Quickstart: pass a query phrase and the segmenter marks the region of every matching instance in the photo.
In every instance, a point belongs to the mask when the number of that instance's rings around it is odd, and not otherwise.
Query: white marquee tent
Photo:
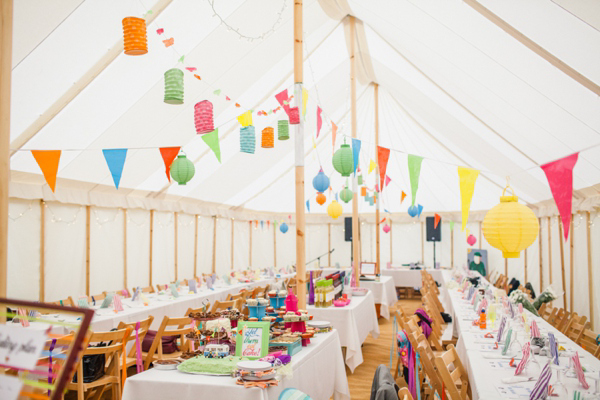
[[[274,150],[258,148],[254,156],[240,152],[238,115],[247,110],[271,110],[278,106],[274,95],[285,89],[293,93],[292,8],[290,0],[232,0],[216,2],[205,0],[15,1],[12,69],[9,254],[8,296],[50,300],[83,293],[89,278],[92,292],[122,288],[127,270],[127,286],[161,282],[200,271],[218,270],[291,264],[295,261],[293,229],[286,235],[273,229],[272,221],[294,223],[294,140],[276,141]],[[594,251],[588,269],[588,234],[598,243],[600,224],[595,222],[600,204],[600,5],[586,0],[443,0],[308,0],[304,2],[305,85],[309,93],[305,126],[307,223],[307,261],[335,247],[330,263],[350,264],[350,245],[343,241],[343,225],[326,215],[327,204],[318,207],[311,181],[322,165],[335,193],[347,182],[332,168],[331,120],[339,127],[336,148],[350,135],[348,42],[354,39],[358,49],[358,138],[362,140],[360,163],[368,187],[376,185],[375,173],[367,174],[370,159],[375,159],[373,82],[379,84],[380,145],[392,149],[386,173],[392,180],[381,195],[382,215],[392,221],[392,236],[382,234],[382,264],[432,260],[432,245],[423,241],[423,216],[439,212],[444,220],[442,245],[437,248],[442,265],[464,265],[467,245],[460,229],[460,199],[457,165],[479,169],[468,228],[489,253],[492,268],[504,271],[504,260],[481,236],[481,221],[486,211],[496,205],[508,178],[517,195],[541,218],[541,236],[527,251],[528,277],[536,289],[549,284],[570,294],[571,275],[562,288],[557,210],[541,165],[580,151],[573,176],[574,249],[565,244],[564,264],[576,282],[587,282],[589,269],[595,273],[596,291],[600,290],[600,253]],[[206,98],[214,104],[222,157],[221,164],[194,130],[193,105]],[[196,175],[185,187],[167,181],[158,147],[180,146],[195,163]],[[143,15],[147,10],[149,53],[139,58],[123,55],[121,18]],[[196,67],[200,80],[185,72],[185,105],[176,106],[163,103],[163,72],[179,65],[180,56],[185,56],[184,65]],[[405,214],[410,201],[407,154],[424,156],[417,201],[425,207],[420,221]],[[62,149],[55,193],[50,190],[29,150]],[[374,259],[374,208],[360,198],[362,260]],[[101,149],[129,148],[119,189],[115,189]],[[577,285],[574,310],[589,315],[589,288]],[[253,117],[257,132],[281,119],[281,113]],[[509,275],[524,280],[524,257],[509,261]],[[90,219],[90,276],[86,279],[86,214]],[[324,127],[316,138],[316,106],[323,109]],[[357,18],[356,37],[349,37],[348,14]],[[173,37],[174,45],[168,48],[161,41]],[[44,266],[45,282],[40,285],[40,265]],[[351,214],[351,203],[344,205],[344,216]],[[448,221],[458,222],[452,234]],[[150,278],[148,264],[155,264]],[[402,190],[409,196],[401,203]]]

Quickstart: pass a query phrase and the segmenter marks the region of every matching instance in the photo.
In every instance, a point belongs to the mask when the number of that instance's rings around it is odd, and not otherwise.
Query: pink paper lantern
[[[386,223],[383,227],[383,231],[386,233],[390,233],[389,232],[391,229],[389,225],[387,224]]]
[[[214,131],[213,106],[211,102],[207,100],[202,101],[197,103],[194,108],[195,127],[198,134],[203,134],[208,133]]]
[[[288,112],[289,119],[289,123],[293,125],[296,124],[300,124],[299,109],[298,107],[294,107],[289,109],[289,114]]]
[[[467,238],[467,243],[471,246],[473,246],[476,242],[477,241],[476,237],[472,234],[470,234]]]

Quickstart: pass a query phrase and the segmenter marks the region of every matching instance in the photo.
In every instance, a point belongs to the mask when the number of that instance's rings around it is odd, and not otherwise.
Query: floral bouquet
[[[548,286],[535,300],[533,304],[533,305],[537,311],[540,308],[542,304],[550,302],[558,298],[557,294],[556,294],[551,286]]]
[[[531,312],[534,315],[539,317],[539,315],[536,308],[531,303],[527,297],[527,295],[520,290],[518,289],[510,293],[509,299],[512,303],[517,304],[522,304],[524,308]]]

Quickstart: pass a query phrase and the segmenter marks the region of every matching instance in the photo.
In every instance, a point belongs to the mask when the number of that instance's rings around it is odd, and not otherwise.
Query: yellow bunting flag
[[[252,125],[252,115],[251,111],[248,111],[238,116],[237,118],[240,124],[244,127],[246,127]]]
[[[459,180],[461,200],[462,222],[462,230],[464,231],[466,227],[468,220],[471,202],[473,196],[475,183],[477,178],[479,174],[479,171],[474,169],[462,167],[458,167]]]
[[[56,177],[58,169],[61,152],[60,150],[32,150],[31,152],[33,156],[38,164],[42,172],[47,183],[53,192],[55,191]]]
[[[370,161],[368,173],[370,174],[376,167],[376,165],[375,161],[371,159]]]
[[[303,88],[302,97],[303,104],[302,105],[302,110],[303,116],[305,119],[306,114],[308,98],[308,90],[305,88]]]

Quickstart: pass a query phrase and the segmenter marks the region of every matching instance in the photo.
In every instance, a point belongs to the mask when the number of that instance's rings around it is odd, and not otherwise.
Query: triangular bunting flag
[[[218,128],[211,132],[203,135],[201,135],[202,140],[205,142],[214,153],[218,161],[221,163],[221,154],[218,133]]]
[[[385,186],[388,186],[391,181],[391,178],[390,177],[386,175],[385,178]]]
[[[179,152],[180,151],[180,147],[165,147],[159,149],[165,165],[166,170],[165,171],[168,178],[169,182],[171,181],[170,172],[170,167],[173,161]]]
[[[53,192],[55,191],[56,177],[58,169],[61,152],[60,150],[31,150],[31,152],[42,172],[47,183]]]
[[[358,139],[353,138],[352,141],[353,158],[354,168],[354,173],[356,176],[356,171],[358,166],[360,149],[361,147],[361,141]]]
[[[217,95],[217,96],[221,94],[221,89],[217,89],[213,91],[213,94]]]
[[[306,202],[306,206],[309,213],[310,211],[310,200],[307,200]]]
[[[276,95],[275,96],[275,97],[286,113],[289,117],[290,108],[288,100],[289,96],[288,95],[287,89],[286,89]]]
[[[401,204],[402,204],[404,200],[407,195],[404,191],[402,191],[401,196]]]
[[[335,144],[336,140],[337,130],[338,129],[336,124],[333,121],[331,122],[332,126],[332,145],[335,150]]]
[[[411,186],[412,198],[412,205],[415,205],[417,191],[418,189],[419,181],[421,166],[423,158],[415,155],[409,154],[408,157],[408,166]]]
[[[378,146],[377,152],[380,177],[380,186],[379,184],[380,190],[378,191],[382,191],[386,175],[386,170],[390,152],[389,148]]]
[[[573,176],[573,169],[578,159],[578,152],[566,157],[543,165],[541,167],[545,173],[553,196],[563,223],[563,231],[565,240],[568,238],[569,232],[572,208]]]
[[[374,162],[371,158],[369,165],[368,173],[370,174],[374,169],[375,171],[376,165],[375,160]]]
[[[441,216],[439,214],[435,213],[434,218],[434,229],[437,229],[439,223],[441,219]]]
[[[420,204],[418,204],[418,210],[417,217],[421,217],[420,216],[422,212],[424,207]]]
[[[246,127],[250,125],[252,125],[252,113],[249,111],[247,111],[237,117],[238,122],[244,127]]]
[[[306,118],[306,114],[308,99],[308,90],[305,88],[303,88],[302,95],[302,99],[303,103],[302,104],[302,112],[303,118]],[[318,138],[318,134],[317,132],[317,136]]]
[[[475,182],[479,174],[479,171],[474,169],[462,167],[458,167],[459,181],[461,200],[462,222],[462,230],[465,230],[468,221],[470,206],[474,191]]]
[[[116,189],[118,189],[124,165],[126,159],[127,149],[103,149],[102,151],[109,169],[111,173]]]
[[[317,106],[317,131],[316,136],[318,139],[322,125],[322,117],[321,115],[322,111],[321,107]]]

